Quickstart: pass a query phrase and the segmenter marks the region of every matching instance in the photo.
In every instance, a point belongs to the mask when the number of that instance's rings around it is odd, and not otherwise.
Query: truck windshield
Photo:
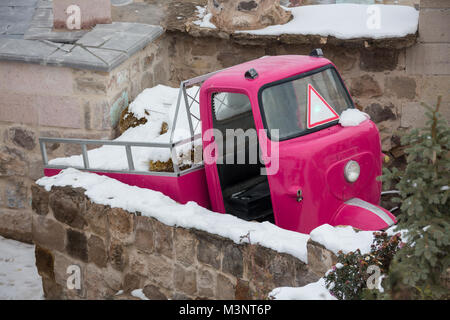
[[[315,73],[280,81],[264,86],[260,95],[260,102],[262,105],[262,112],[264,124],[270,135],[270,130],[275,129],[279,130],[279,140],[284,140],[305,134],[327,126],[331,124],[335,124],[340,114],[347,108],[353,108],[353,103],[336,70],[332,66]]]

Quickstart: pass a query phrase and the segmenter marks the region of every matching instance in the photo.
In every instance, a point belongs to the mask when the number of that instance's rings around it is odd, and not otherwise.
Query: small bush
[[[380,276],[387,272],[395,254],[402,245],[400,234],[390,236],[385,232],[374,232],[374,241],[371,247],[370,253],[366,254],[362,254],[358,248],[355,252],[350,252],[345,254],[340,251],[338,254],[338,262],[324,277],[326,285],[330,292],[337,298],[341,300],[348,300],[361,299],[368,286],[367,285],[375,271],[369,266],[376,266],[380,273]]]

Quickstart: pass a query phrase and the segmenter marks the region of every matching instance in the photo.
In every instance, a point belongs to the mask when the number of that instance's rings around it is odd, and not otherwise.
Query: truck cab
[[[389,211],[378,205],[381,193],[381,182],[376,179],[381,175],[383,156],[377,126],[368,118],[354,126],[340,125],[341,115],[356,107],[335,65],[323,56],[320,49],[315,49],[309,56],[293,55],[264,57],[209,74],[184,81],[181,84],[168,143],[70,139],[40,138],[40,145],[47,176],[56,175],[66,167],[53,164],[47,157],[45,143],[69,143],[82,145],[81,165],[75,168],[108,176],[128,184],[159,191],[181,203],[192,201],[215,212],[231,214],[246,220],[269,221],[282,228],[307,234],[321,224],[349,225],[362,230],[378,230],[387,228],[397,221]],[[133,149],[138,148],[169,148],[174,172],[154,172],[135,169]],[[88,145],[111,145],[124,148],[126,169],[108,170],[90,167]],[[187,166],[179,165],[176,148],[187,143],[192,147],[192,153],[200,149],[200,159]],[[190,131],[189,137],[174,142],[174,130],[181,115],[186,116]],[[186,88],[196,86],[197,94],[191,95]],[[195,103],[200,111],[195,116],[191,109]]]
[[[395,222],[395,218],[389,211],[377,206],[380,200],[381,184],[377,179],[381,172],[383,158],[378,130],[373,122],[368,120],[357,126],[345,127],[338,124],[340,114],[345,110],[356,107],[334,64],[318,54],[308,56],[281,56],[265,57],[230,68],[212,76],[202,84],[200,95],[204,159],[213,157],[213,161],[205,162],[205,170],[211,205],[214,211],[233,214],[247,220],[268,220],[285,229],[306,233],[323,224],[348,225],[364,230],[374,230],[386,228]],[[259,156],[256,162],[253,153],[257,148]],[[219,154],[211,157],[211,151]],[[216,134],[209,134],[212,128]],[[220,142],[216,142],[218,135]]]

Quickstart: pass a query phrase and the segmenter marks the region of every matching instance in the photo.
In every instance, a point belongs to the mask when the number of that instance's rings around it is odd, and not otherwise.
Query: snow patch
[[[293,19],[286,24],[269,26],[262,29],[255,30],[237,31],[240,33],[247,33],[257,35],[277,35],[288,34],[317,35],[325,37],[332,36],[341,39],[370,38],[377,39],[402,37],[417,33],[419,13],[416,9],[410,6],[392,5],[335,4],[330,4],[326,5],[309,5],[283,9],[293,12]],[[376,20],[377,16],[380,19],[378,24]],[[371,24],[372,21],[376,22]]]
[[[340,116],[339,123],[341,126],[346,127],[357,126],[361,123],[371,118],[370,117],[367,113],[362,112],[355,108],[350,108],[352,109],[347,109],[342,112]]]
[[[149,300],[145,295],[143,292],[143,289],[136,289],[131,292],[131,295],[142,300]]]
[[[207,9],[206,7],[198,6],[196,6],[197,10],[197,15],[199,18],[200,19],[193,22],[193,23],[203,28],[217,29],[216,28],[216,26],[212,23],[210,21],[211,17],[212,19],[212,14],[210,13],[206,13]]]
[[[333,295],[332,296],[326,287],[324,278],[320,278],[317,282],[311,283],[302,287],[283,287],[277,288],[273,290],[269,293],[269,297],[271,297],[277,300],[337,300]]]
[[[37,271],[34,252],[35,246],[4,238],[0,236],[0,300],[39,300],[44,299],[44,295],[42,287],[42,280]]]
[[[333,227],[327,223],[311,231],[310,236],[312,240],[321,244],[336,254],[341,250],[346,253],[360,249],[362,254],[369,253],[373,242],[373,231],[355,231],[351,226],[339,227]]]

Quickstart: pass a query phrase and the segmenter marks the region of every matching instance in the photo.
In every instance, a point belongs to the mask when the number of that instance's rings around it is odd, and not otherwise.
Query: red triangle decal
[[[339,119],[339,115],[337,113],[325,100],[311,84],[308,84],[308,92],[307,115],[307,125],[308,129],[310,129]]]

